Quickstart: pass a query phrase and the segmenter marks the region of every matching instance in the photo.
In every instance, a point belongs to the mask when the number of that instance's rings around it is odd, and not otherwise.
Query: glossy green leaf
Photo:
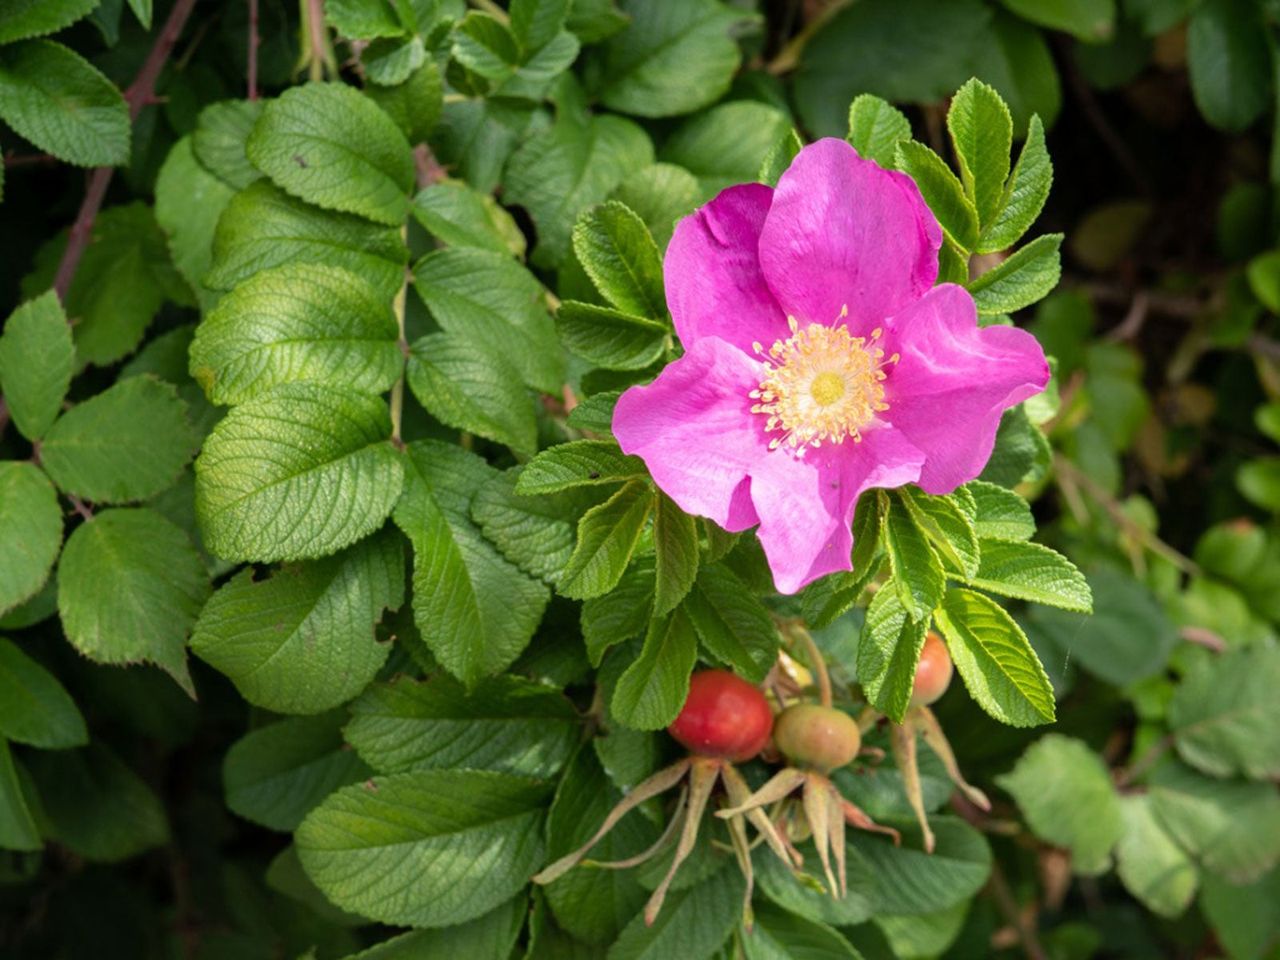
[[[709,199],[728,187],[755,180],[763,162],[781,138],[791,130],[791,122],[787,115],[773,106],[753,100],[733,100],[715,106],[685,122],[666,139],[659,154],[661,160],[688,170],[698,179],[701,200]]]
[[[246,143],[248,160],[287,192],[317,206],[361,215],[382,224],[400,225],[409,211],[408,195],[415,178],[410,146],[392,120],[367,98],[341,83],[314,83],[288,89],[279,98],[266,104]]]
[[[471,504],[471,516],[487,538],[495,544],[506,558],[528,573],[553,584],[559,577],[575,546],[577,522],[583,512],[603,499],[593,491],[569,491],[552,494],[524,495],[514,492],[519,471],[506,471],[487,482],[477,490]]]
[[[971,251],[977,247],[979,231],[978,215],[973,203],[967,196],[960,181],[940,157],[927,146],[913,140],[903,140],[896,145],[895,165],[914,179],[923,197],[948,237],[963,250]]]
[[[1012,118],[1004,101],[992,87],[972,78],[955,94],[947,114],[947,124],[955,150],[965,191],[975,205],[980,226],[987,227],[1000,208],[1005,182],[1009,174],[1013,129]]]
[[[1116,14],[1116,0],[1002,0],[1005,6],[1023,18],[1046,28],[1065,31],[1085,42],[1097,42],[1109,39],[1113,33]]]
[[[579,740],[579,720],[571,703],[555,689],[514,676],[500,676],[481,681],[470,692],[448,675],[439,675],[421,683],[402,677],[371,687],[351,705],[351,719],[346,728],[346,738],[364,760],[381,773],[464,767],[546,778],[556,775],[565,765]]]
[[[0,45],[24,39],[52,34],[87,16],[98,4],[99,0],[9,0],[0,11]]]
[[[0,460],[0,613],[6,612],[34,596],[45,583],[62,544],[63,521],[55,490],[41,470],[30,463]]]
[[[963,820],[952,816],[936,816],[929,819],[936,838],[936,846],[930,854],[921,849],[918,828],[904,819],[895,823],[904,833],[902,845],[896,845],[884,836],[864,831],[852,831],[848,834],[850,848],[855,849],[876,879],[870,896],[875,913],[899,916],[929,914],[964,904],[982,888],[991,873],[992,852],[984,836]]]
[[[517,483],[516,492],[524,494],[550,493],[577,486],[620,482],[647,476],[646,468],[639,458],[623,454],[615,442],[598,440],[580,440],[554,446],[543,451],[526,466]]]
[[[299,855],[307,874],[334,904],[388,924],[428,927],[452,926],[486,913],[520,891],[541,862],[543,809],[551,791],[542,781],[489,771],[427,770],[380,777],[335,792],[308,815],[295,834]]]
[[[37,851],[42,848],[42,838],[31,809],[31,804],[24,789],[24,778],[6,741],[0,738],[0,850]]]
[[[983,481],[972,481],[964,486],[976,505],[974,528],[980,538],[1011,540],[1027,540],[1034,535],[1036,528],[1029,504],[1021,496],[1001,486]]]
[[[1144,795],[1121,796],[1122,829],[1115,851],[1117,873],[1128,891],[1150,910],[1164,917],[1175,918],[1183,914],[1195,894],[1199,877],[1195,864],[1161,825],[1154,815],[1151,797]]]
[[[203,608],[190,640],[193,653],[228,677],[247,701],[278,713],[318,713],[351,699],[371,681],[389,654],[389,646],[378,642],[374,630],[386,609],[397,610],[404,600],[404,544],[398,533],[389,529],[325,559],[285,567],[269,576],[255,581],[253,569],[243,570],[219,589]]]
[[[101,664],[127,664],[148,660],[165,670],[187,691],[195,695],[187,669],[185,640],[209,591],[209,579],[204,565],[185,532],[150,508],[104,510],[76,528],[68,538],[58,569],[58,608],[67,638],[80,653]]]
[[[1191,15],[1187,31],[1187,62],[1193,96],[1200,111],[1209,122],[1220,129],[1233,132],[1243,131],[1271,105],[1273,98],[1272,42],[1263,10],[1247,0],[1204,0]]]
[[[722,564],[712,564],[701,568],[689,593],[680,606],[693,625],[703,646],[712,656],[751,682],[761,682],[776,660],[780,638],[769,611],[728,567]]]
[[[569,351],[602,368],[616,370],[642,369],[651,365],[663,355],[670,339],[670,329],[664,324],[602,306],[574,301],[563,301],[556,312],[556,327],[561,340]]]
[[[414,550],[413,597],[415,619],[431,652],[448,671],[470,687],[507,667],[528,644],[550,596],[546,586],[525,575],[486,541],[468,515],[474,492],[497,473],[476,456],[453,446],[432,442],[410,444],[405,490],[395,511],[395,522],[411,540]]]
[[[698,573],[699,559],[698,531],[695,519],[684,512],[664,494],[659,493],[654,511],[653,532],[656,561],[656,578],[654,614],[660,616],[670,612],[688,593]]]
[[[446,333],[427,334],[413,343],[407,369],[407,379],[413,394],[427,411],[444,424],[505,444],[520,454],[532,457],[537,447],[537,425],[533,401],[517,370],[503,353],[457,335]]]
[[[897,144],[910,139],[912,133],[910,123],[903,113],[881,98],[871,94],[859,94],[850,105],[847,140],[862,157],[872,160],[888,170],[895,164]]]
[[[243,189],[263,176],[249,161],[246,152],[246,143],[264,105],[264,101],[228,100],[207,105],[199,114],[196,127],[191,136],[191,147],[195,157],[203,167],[234,189]]]
[[[1059,249],[1063,238],[1061,234],[1046,234],[1025,245],[993,269],[987,271],[967,285],[980,314],[987,316],[1010,313],[1035,303],[1048,295],[1058,283],[1061,271]]]
[[[967,575],[973,574],[979,566],[979,541],[972,522],[952,497],[927,495],[915,488],[903,488],[899,493],[899,502],[905,506],[912,520],[925,535],[938,553],[952,569]]]
[[[582,604],[581,625],[588,658],[592,665],[598,667],[605,651],[612,646],[643,635],[650,621],[655,587],[655,572],[652,558],[641,557],[632,564],[612,590],[599,597],[589,599]]]
[[[388,391],[401,374],[404,360],[397,343],[398,327],[390,306],[362,277],[343,268],[296,262],[257,273],[222,298],[197,329],[190,351],[192,375],[216,405],[238,404],[256,398],[280,384],[302,381],[374,394]]]
[[[930,614],[939,603],[945,590],[945,581],[941,564],[922,529],[916,524],[910,512],[899,506],[889,510],[884,523],[883,541],[894,577],[893,584],[905,609],[913,620],[927,621]]]
[[[615,493],[608,501],[587,511],[579,521],[577,543],[558,584],[559,593],[576,599],[585,599],[603,594],[615,586],[628,565],[655,504],[654,492],[648,483],[632,480]]]
[[[934,617],[945,638],[954,663],[971,695],[989,715],[1012,726],[1034,726],[1053,721],[1056,715],[1053,691],[1043,667],[1022,630],[1003,608],[983,595],[960,589],[950,589]]]
[[[573,248],[578,260],[601,294],[622,312],[660,321],[666,314],[660,254],[644,223],[634,212],[618,201],[609,201],[587,211],[575,224],[573,232]]]
[[[911,699],[917,665],[929,626],[929,617],[917,619],[910,615],[893,583],[889,581],[878,590],[870,603],[858,645],[857,670],[858,679],[869,702],[895,722],[902,722]]]
[[[473,247],[505,254],[523,255],[526,241],[511,215],[489,195],[477,191],[461,180],[447,179],[435,183],[422,190],[413,200],[413,215],[423,227],[447,245]]]
[[[1029,125],[1028,134],[1002,195],[995,217],[984,224],[977,250],[984,253],[1003,250],[1015,244],[1035,221],[1041,212],[1053,182],[1053,168],[1045,144],[1043,124],[1038,116],[1032,116]]]
[[[120,165],[128,161],[131,135],[129,111],[117,87],[83,57],[62,44],[42,39],[29,39],[0,48],[0,117],[21,136],[62,160],[81,166]]]
[[[754,928],[741,939],[745,960],[861,960],[861,955],[832,927],[788,912],[765,901],[754,908],[755,919]]]
[[[385,402],[378,398],[307,383],[282,384],[273,391],[232,409],[206,440],[196,464],[196,507],[207,549],[224,559],[261,561],[306,559],[326,556],[363,538],[382,524],[399,496],[403,472],[401,458],[390,442],[391,427]]]
[[[1082,573],[1064,556],[1041,544],[1017,540],[983,539],[981,543],[981,560],[977,572],[966,580],[970,585],[997,594],[1083,613],[1092,613],[1092,593]]]
[[[5,322],[0,340],[0,386],[14,424],[23,435],[34,442],[41,439],[57,417],[69,386],[74,366],[74,351],[70,329],[56,294],[50,291],[19,306]]]
[[[232,744],[223,761],[222,774],[226,805],[236,814],[270,829],[286,832],[296,829],[307,813],[337,788],[367,779],[370,771],[355,753],[344,746],[340,726],[346,714],[336,711],[312,717],[296,717],[270,723],[253,730]]]
[[[623,725],[635,730],[655,730],[664,728],[674,721],[688,696],[689,678],[697,659],[697,636],[690,619],[682,610],[678,609],[668,618],[652,620],[639,657],[618,678],[610,705],[611,714]]]
[[[234,195],[234,190],[198,162],[192,150],[190,138],[182,138],[170,151],[157,177],[155,214],[157,222],[165,234],[173,263],[194,294],[202,312],[211,309],[219,294],[204,284],[204,279],[212,264],[213,239],[221,214]]]

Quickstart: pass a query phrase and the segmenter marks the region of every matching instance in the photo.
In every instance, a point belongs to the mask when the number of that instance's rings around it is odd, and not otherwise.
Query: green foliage
[[[74,349],[69,328],[57,297],[51,292],[20,306],[8,319],[0,336],[0,384],[15,425],[29,440],[39,441],[57,417],[71,381],[74,359]]]

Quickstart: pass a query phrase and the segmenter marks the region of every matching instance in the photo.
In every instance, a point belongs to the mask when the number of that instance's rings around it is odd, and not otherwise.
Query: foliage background
[[[0,278],[5,314],[50,289],[96,166],[118,163],[64,302],[76,337],[20,343],[13,313],[0,344],[5,398],[69,380],[70,422],[37,424],[10,402],[0,421],[0,586],[0,867],[0,955],[18,957],[393,957],[763,956],[1273,957],[1280,955],[1280,821],[1276,625],[1280,618],[1280,380],[1275,37],[1280,8],[1268,0],[858,0],[852,4],[633,0],[524,5],[545,14],[506,34],[500,6],[462,3],[328,1],[329,34],[303,21],[319,4],[198,1],[150,90],[133,84],[175,6],[159,0],[49,0],[50,20],[32,29],[34,4],[11,0],[0,6],[0,145],[4,153]],[[352,864],[301,868],[290,833],[332,789],[411,762],[384,755],[404,732],[351,727],[352,699],[376,716],[397,672],[439,674],[440,647],[415,632],[399,536],[392,527],[337,560],[315,559],[272,576],[284,607],[351,580],[330,620],[378,626],[379,646],[344,641],[320,659],[295,654],[275,673],[234,657],[217,631],[253,609],[249,576],[224,559],[256,561],[262,583],[291,528],[222,530],[197,522],[192,457],[227,405],[252,404],[253,377],[212,397],[186,352],[197,320],[262,267],[300,256],[288,243],[319,235],[370,287],[335,280],[323,299],[386,334],[404,262],[415,264],[415,294],[401,307],[410,342],[433,336],[410,369],[403,438],[440,442],[418,461],[438,506],[399,524],[445,523],[461,551],[490,558],[481,582],[487,641],[447,665],[470,679],[507,667],[512,677],[458,709],[464,726],[542,681],[589,708],[593,686],[577,600],[548,594],[572,548],[572,519],[600,500],[588,486],[554,505],[562,552],[542,570],[511,567],[509,467],[567,436],[562,379],[588,397],[641,378],[665,354],[663,316],[629,327],[622,369],[597,370],[559,345],[585,346],[548,312],[558,300],[600,301],[574,251],[573,225],[590,206],[613,197],[633,206],[663,245],[672,221],[728,184],[756,178],[791,134],[844,136],[851,99],[868,92],[901,106],[917,139],[946,156],[946,99],[975,74],[1001,92],[1021,139],[1035,113],[1043,120],[1056,177],[1037,233],[1065,233],[1061,289],[1020,316],[1056,359],[1057,403],[1031,411],[1035,433],[1008,434],[997,467],[1033,502],[1042,537],[1086,571],[1094,593],[1093,617],[1017,602],[1009,607],[1042,659],[1060,702],[1052,731],[997,725],[957,682],[937,710],[969,777],[997,799],[990,818],[941,817],[942,852],[929,861],[854,842],[868,868],[857,913],[835,914],[792,898],[765,873],[757,913],[768,944],[733,933],[736,893],[710,850],[655,934],[635,929],[638,880],[570,885],[551,895],[517,893],[539,859],[524,848],[485,860],[487,885],[462,882],[477,849],[442,847],[414,906],[425,930],[373,948],[399,931],[330,905],[311,882],[340,887]],[[560,846],[597,796],[633,782],[671,748],[660,736],[616,730],[577,754],[578,716],[556,694],[488,736],[498,767],[519,753],[536,783],[507,798],[539,837],[554,778],[569,764],[547,828]],[[208,108],[246,97],[254,34],[253,83],[269,99],[307,79],[342,79],[352,92],[298,108],[349,133],[394,186],[377,197],[337,197],[348,218],[264,196],[300,174],[289,154],[244,147],[256,107]],[[385,435],[386,408],[365,398],[394,387],[401,359],[373,352],[338,382],[353,436]],[[483,782],[452,768],[486,765],[441,722],[417,737],[443,753],[407,793],[444,803]],[[40,577],[18,517],[46,519],[60,515],[68,538],[54,580]],[[851,682],[862,618],[856,608],[816,634],[841,680]],[[890,771],[844,783],[878,817],[902,816],[904,803]],[[528,338],[507,356],[455,338],[499,315],[488,339]],[[378,154],[389,116],[425,152]],[[32,491],[32,436],[62,497]],[[468,275],[497,298],[479,314],[459,305]],[[314,287],[321,279],[297,266],[267,298]],[[332,397],[297,388],[289,402],[335,417]],[[441,176],[460,179],[412,208],[402,197]],[[942,808],[948,790],[926,754],[926,792]],[[600,669],[608,686],[638,649],[634,641]],[[491,893],[493,910],[469,925],[449,924]],[[118,455],[76,459],[100,435]],[[436,710],[460,693],[438,678]],[[215,324],[200,333],[217,366]],[[643,823],[614,852],[646,840]],[[483,482],[487,509],[467,501]]]

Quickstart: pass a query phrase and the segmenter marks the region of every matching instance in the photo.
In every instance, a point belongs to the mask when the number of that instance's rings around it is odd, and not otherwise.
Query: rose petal
[[[1009,326],[978,327],[976,310],[970,295],[960,287],[945,283],[885,323],[885,348],[900,353],[900,363],[887,368],[885,418],[926,454],[919,485],[930,494],[945,494],[977,476],[989,461],[1002,412],[1044,389],[1051,375],[1042,349],[1032,334]]]
[[[803,148],[780,179],[760,237],[760,265],[769,286],[782,309],[803,323],[834,323],[847,305],[849,331],[862,336],[929,290],[936,278],[942,233],[911,178],[861,158],[846,141],[827,138]]]
[[[840,444],[808,449],[802,459],[781,447],[751,467],[751,497],[760,518],[759,536],[779,592],[791,594],[827,573],[851,569],[852,519],[859,494],[872,487],[897,487],[917,480],[925,455],[899,432],[886,426],[865,432],[860,443],[847,440]]]
[[[751,354],[755,340],[767,345],[787,334],[785,316],[775,301],[761,273],[758,255],[758,240],[774,191],[763,184],[744,184],[723,190],[717,197],[677,223],[664,260],[664,278],[668,305],[682,344],[688,349],[703,337],[715,336]]]
[[[624,452],[642,457],[657,485],[687,513],[708,517],[730,532],[746,529],[758,521],[749,494],[748,468],[767,453],[767,441],[759,424],[760,416],[751,413],[748,393],[759,385],[761,365],[730,344],[712,336],[697,340],[683,357],[668,365],[650,385],[629,388],[617,401],[612,429]]]

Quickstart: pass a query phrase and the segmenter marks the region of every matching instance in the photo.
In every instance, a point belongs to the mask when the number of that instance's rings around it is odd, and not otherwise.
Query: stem
[[[10,417],[8,406],[3,396],[0,396],[0,438],[2,438],[8,424]]]
[[[65,494],[78,514],[86,521],[92,521],[94,516],[90,508],[82,501],[73,495]]]
[[[131,121],[135,121],[144,106],[154,101],[156,82],[178,39],[195,4],[195,0],[177,0],[139,72],[124,93]],[[114,172],[114,167],[97,167],[91,174],[85,197],[69,234],[67,244],[55,275],[54,288],[60,300],[64,301],[81,258],[88,244],[94,224]]]
[[[810,666],[817,678],[821,705],[825,707],[832,707],[832,687],[828,671],[820,650],[812,638],[808,630],[796,624],[792,629],[794,634],[798,636],[804,644],[810,661]]]
[[[247,99],[255,102],[258,98],[257,80],[258,76],[258,49],[260,44],[259,25],[259,5],[258,0],[248,0],[248,22],[247,59]]]
[[[401,438],[401,429],[406,371],[403,367],[401,374],[392,388],[390,399],[390,414],[392,426],[392,443],[398,448],[402,449],[404,445]],[[410,351],[407,343],[405,331],[405,316],[408,284],[411,275],[406,268],[405,278],[393,302],[393,308],[398,328],[398,344],[407,364]],[[407,223],[401,230],[402,238],[407,240]]]
[[[1201,571],[1195,562],[1141,526],[1125,513],[1122,507],[1110,493],[1085,472],[1061,454],[1055,454],[1053,460],[1054,469],[1072,484],[1081,488],[1104,509],[1112,521],[1126,533],[1152,552],[1172,563],[1182,571],[1197,576]]]
[[[325,24],[324,0],[304,0],[303,9],[304,19],[310,47],[309,68],[309,80],[320,81],[326,77],[326,67],[330,74],[336,75],[338,71],[336,62]]]
[[[1034,924],[1022,913],[998,863],[993,862],[988,888],[1005,918],[1017,933],[1022,944],[1025,955],[1031,960],[1047,960],[1047,955],[1039,942]]]

